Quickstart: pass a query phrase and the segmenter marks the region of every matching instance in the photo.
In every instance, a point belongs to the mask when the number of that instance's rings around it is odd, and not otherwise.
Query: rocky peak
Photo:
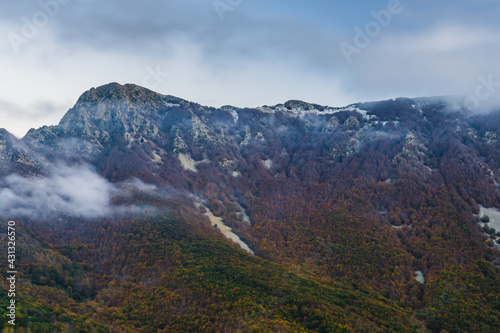
[[[150,100],[163,100],[164,96],[160,94],[143,87],[133,84],[128,84],[122,85],[118,83],[114,82],[96,88],[92,88],[81,95],[81,96],[76,104],[93,103],[99,103],[111,100],[116,100],[127,101],[131,103],[135,103],[144,102]]]
[[[121,85],[117,83],[111,83],[97,88],[93,88],[82,94],[75,106],[65,115],[61,121],[60,125],[66,128],[69,123],[74,124],[75,120],[89,119],[96,120],[105,120],[108,118],[119,117],[133,113],[153,113],[162,107],[165,103],[165,96],[142,87],[132,84]]]
[[[5,129],[4,128],[0,128],[0,140],[8,138],[10,139],[14,139],[14,136]]]
[[[315,107],[311,104],[300,100],[290,100],[286,102],[285,101],[284,107],[288,109],[289,110],[298,109],[309,110],[314,108]]]
[[[12,146],[14,142],[18,141],[17,140],[13,135],[6,130],[2,128],[0,128],[0,156],[2,153],[5,154],[7,149]]]
[[[73,108],[69,110],[60,122],[60,126],[69,134],[87,139],[92,142],[98,142],[102,144],[109,139],[111,132],[121,134],[129,140],[133,137],[139,135],[141,131],[150,135],[156,135],[158,132],[159,112],[166,107],[167,100],[165,96],[145,88],[132,84],[121,85],[117,83],[111,83],[100,87],[91,89],[83,94]]]

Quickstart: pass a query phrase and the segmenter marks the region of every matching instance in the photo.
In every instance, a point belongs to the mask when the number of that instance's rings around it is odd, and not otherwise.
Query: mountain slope
[[[317,332],[344,331],[473,331],[496,332],[500,327],[500,257],[497,221],[492,213],[488,224],[478,223],[481,216],[500,207],[500,113],[472,114],[457,101],[444,98],[401,99],[357,104],[339,108],[294,101],[259,108],[207,107],[171,96],[165,96],[137,86],[113,83],[86,91],[58,125],[32,130],[20,141],[2,131],[0,138],[2,216],[18,221],[49,260],[28,254],[20,258],[29,290],[44,290],[43,299],[49,303],[51,292],[67,298],[62,302],[75,309],[64,321],[55,315],[42,325],[53,328],[57,321],[68,327],[79,327],[94,313],[87,326],[109,331],[298,331]],[[26,292],[27,304],[35,303],[35,293]],[[60,313],[58,304],[45,309]]]

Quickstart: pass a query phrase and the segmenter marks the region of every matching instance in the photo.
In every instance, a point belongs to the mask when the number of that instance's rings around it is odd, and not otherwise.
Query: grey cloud
[[[0,100],[0,118],[6,118],[7,116],[11,117],[37,119],[46,117],[48,115],[52,115],[55,113],[61,113],[62,110],[67,110],[69,106],[68,104],[61,105],[50,101],[38,101],[34,103],[29,107],[25,107],[21,106],[9,101],[5,100]]]
[[[109,203],[113,186],[86,166],[72,167],[61,165],[52,169],[50,177],[30,179],[15,175],[10,175],[4,180],[0,190],[0,211],[5,215],[11,217],[20,216],[39,217],[55,211],[61,211],[79,217],[91,218],[106,215],[110,213]]]
[[[107,50],[114,52],[124,51],[139,56],[171,55],[175,46],[183,42],[194,43],[201,49],[208,63],[223,62],[228,59],[255,58],[299,57],[309,66],[333,71],[346,66],[337,44],[354,34],[351,26],[338,27],[335,23],[339,18],[334,6],[322,4],[310,4],[318,12],[328,8],[331,12],[332,27],[324,28],[317,27],[310,19],[286,16],[279,11],[279,7],[290,5],[283,2],[274,4],[270,12],[262,2],[250,3],[245,2],[227,14],[227,19],[221,23],[211,0],[193,0],[171,1],[150,0],[145,2],[122,0],[99,1],[95,0],[72,0],[62,8],[49,27],[58,40],[73,52],[90,47],[100,51]],[[406,10],[393,21],[386,31],[402,30],[418,31],[423,29],[422,18],[425,17],[426,27],[445,21],[467,22],[486,25],[497,18],[494,13],[499,11],[498,3],[486,0],[470,1],[439,2],[424,0],[410,2],[401,0]],[[35,4],[28,5],[10,1],[6,6],[5,12],[9,19],[28,16],[40,7]],[[375,3],[359,5],[360,12],[383,9],[388,2]],[[265,15],[256,15],[255,10],[260,6]]]
[[[138,190],[142,192],[150,192],[150,193],[155,191],[158,189],[156,185],[144,183],[144,182],[137,178],[134,178],[124,183],[123,182],[122,186],[127,189],[134,189]]]
[[[21,106],[15,101],[0,100],[0,128],[6,128],[13,132],[11,133],[19,137],[23,137],[28,129],[34,127],[53,124],[57,123],[59,120],[70,107],[69,103],[62,104],[45,101],[36,101],[28,106]]]
[[[370,98],[381,98],[399,96],[415,97],[420,96],[457,94],[469,95],[474,94],[480,78],[492,75],[496,83],[500,81],[500,72],[495,64],[496,56],[499,52],[500,31],[493,31],[480,27],[441,23],[440,25],[426,30],[417,32],[387,33],[368,47],[353,62],[348,88],[357,90],[362,95],[371,94]],[[500,89],[497,88],[496,96]]]
[[[0,115],[16,114],[21,113],[25,113],[26,111],[25,109],[8,101],[2,100],[0,100]]]
[[[275,17],[262,18],[253,16],[246,12],[244,6],[238,7],[233,11],[226,13],[228,19],[220,21],[212,1],[200,0],[167,1],[151,0],[146,3],[129,0],[112,0],[103,2],[95,0],[80,1],[74,0],[63,6],[47,27],[55,37],[57,42],[64,45],[68,53],[91,49],[101,52],[122,52],[140,57],[171,56],[179,44],[194,44],[200,49],[207,64],[211,64],[215,67],[229,64],[228,60],[266,58],[299,58],[309,64],[331,65],[338,55],[335,51],[336,43],[324,33],[303,22],[287,18]],[[17,18],[20,27],[22,16],[28,17],[41,8],[35,5],[25,6],[9,4],[9,19]]]
[[[11,218],[22,217],[28,217],[36,219],[43,219],[61,213],[74,217],[83,218],[94,218],[127,214],[136,214],[146,211],[155,211],[150,207],[126,206],[112,206],[111,201],[114,196],[124,192],[124,188],[119,188],[96,173],[91,167],[86,165],[72,166],[58,164],[50,169],[49,176],[29,179],[16,174],[8,176],[0,182],[0,211],[3,217]],[[139,180],[135,179],[126,183],[125,189],[129,191],[133,189],[143,192],[150,192],[156,190],[155,186],[146,184]]]
[[[66,44],[87,47],[94,47],[100,50],[107,49],[114,51],[122,49],[141,55],[154,53],[159,54],[169,54],[172,44],[183,38],[192,39],[208,40],[214,42],[223,35],[217,31],[218,19],[210,1],[198,1],[194,0],[180,1],[148,1],[147,4],[129,0],[120,1],[114,0],[104,2],[91,0],[83,2],[76,2],[68,6],[66,15],[61,15],[54,32],[59,39]]]

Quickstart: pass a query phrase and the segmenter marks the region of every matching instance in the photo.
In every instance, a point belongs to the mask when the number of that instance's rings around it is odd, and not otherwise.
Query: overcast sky
[[[350,103],[404,96],[411,97],[455,94],[474,95],[478,87],[488,81],[491,95],[500,95],[500,67],[497,62],[500,51],[500,0],[359,0],[355,1],[339,0],[143,0],[68,0],[12,1],[2,0],[0,15],[0,125],[17,136],[23,136],[28,128],[56,124],[84,91],[111,82],[139,84],[164,94],[170,94],[206,105],[260,106],[277,104],[293,98],[333,106],[342,106]]]

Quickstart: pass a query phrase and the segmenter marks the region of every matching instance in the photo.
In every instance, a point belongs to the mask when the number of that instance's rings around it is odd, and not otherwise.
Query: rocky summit
[[[334,107],[294,100],[279,105],[241,108],[232,106],[211,107],[154,92],[137,85],[113,83],[86,91],[57,125],[30,130],[22,140],[0,130],[0,216],[18,224],[19,273],[23,283],[20,327],[31,331],[86,332],[497,332],[500,328],[500,158],[500,110],[469,110],[460,97],[404,98]],[[5,310],[7,285],[3,278],[0,302]]]

